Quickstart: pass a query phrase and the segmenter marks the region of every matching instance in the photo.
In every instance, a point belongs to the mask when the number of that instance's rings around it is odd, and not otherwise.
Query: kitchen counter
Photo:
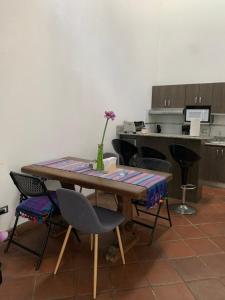
[[[173,134],[155,133],[145,133],[139,132],[135,134],[121,132],[119,135],[120,138],[129,142],[135,145],[140,149],[142,147],[149,147],[159,151],[164,154],[166,158],[172,165],[173,180],[169,185],[169,189],[168,189],[170,197],[178,199],[181,199],[182,195],[181,190],[181,173],[180,168],[178,164],[171,155],[170,150],[170,145],[175,144],[179,144],[184,146],[190,149],[195,152],[201,157],[202,155],[203,148],[208,148],[204,146],[206,142],[209,143],[211,138],[207,136],[200,136],[196,137],[194,136]],[[188,178],[188,183],[194,184],[197,188],[194,190],[188,191],[187,196],[187,200],[198,202],[201,198],[202,187],[201,180],[201,170],[200,161],[198,161],[190,168]]]
[[[135,133],[126,133],[122,132],[118,134],[120,135],[118,136],[134,136],[153,137],[170,138],[186,139],[201,140],[207,141],[213,138],[214,137],[204,136],[196,136],[184,135],[172,134],[154,133],[150,133],[152,132],[146,133],[138,132],[134,134]]]
[[[211,146],[221,147],[225,147],[225,141],[208,141],[204,143],[204,145]]]

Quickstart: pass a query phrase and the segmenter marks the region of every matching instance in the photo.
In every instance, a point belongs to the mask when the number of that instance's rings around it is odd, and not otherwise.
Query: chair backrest
[[[58,211],[58,207],[56,203],[54,201],[52,197],[45,184],[41,178],[15,172],[11,171],[10,175],[13,181],[20,193],[21,194],[20,201],[22,201],[28,198],[29,197],[35,197],[44,196],[44,195],[48,197],[53,206],[56,211]]]
[[[47,189],[44,183],[40,178],[15,172],[11,171],[10,174],[11,177],[13,181],[17,188],[20,192],[25,198],[28,197],[40,196],[48,193]]]
[[[75,191],[66,189],[59,189],[55,192],[57,193],[57,198],[59,202],[60,210],[63,217],[72,227],[83,232],[88,233],[100,233],[102,230],[102,226],[95,211],[90,202],[84,195]]]
[[[140,151],[140,156],[144,158],[154,158],[164,160],[166,160],[166,156],[161,152],[155,149],[148,147],[143,147],[145,146],[141,147],[140,146],[139,153]]]
[[[137,162],[138,167],[157,171],[170,173],[172,168],[172,164],[168,161],[155,158],[139,158],[138,157]]]
[[[170,151],[172,156],[177,162],[192,163],[196,162],[196,161],[200,160],[201,157],[195,152],[188,148],[182,145],[177,144],[173,144],[169,146]]]
[[[190,149],[182,145],[176,144],[174,144],[169,146],[170,151],[173,158],[179,165],[181,169],[181,181],[183,185],[187,184],[188,180],[188,172],[190,167],[196,162],[202,158],[196,153]]]
[[[128,166],[130,165],[130,161],[133,156],[138,153],[138,150],[136,146],[124,140],[118,139],[113,139],[112,142],[113,147],[115,151],[115,152],[119,154],[120,158],[122,158],[120,163]]]

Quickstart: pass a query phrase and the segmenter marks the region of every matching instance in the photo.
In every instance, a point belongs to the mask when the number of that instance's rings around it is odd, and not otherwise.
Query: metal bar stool
[[[196,153],[188,148],[181,145],[175,144],[169,146],[170,151],[173,158],[179,165],[181,170],[181,180],[182,186],[181,184],[182,194],[182,202],[177,204],[170,205],[170,209],[180,214],[186,214],[190,215],[196,213],[196,209],[193,207],[186,204],[186,193],[188,190],[192,190],[196,188],[196,186],[192,184],[188,184],[188,173],[189,169],[193,166],[193,164],[200,160],[200,156]]]

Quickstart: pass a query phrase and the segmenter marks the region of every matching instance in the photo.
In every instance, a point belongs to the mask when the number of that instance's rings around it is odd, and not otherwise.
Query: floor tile
[[[157,300],[180,300],[195,300],[194,296],[192,294],[185,284],[181,283],[180,284],[170,285],[155,287],[154,288],[155,293],[157,298]]]
[[[132,288],[145,287],[149,285],[149,284],[141,267],[139,264],[128,264],[126,265],[118,266],[110,268],[111,277],[113,285],[116,289],[128,289]]]
[[[142,265],[143,271],[143,272],[151,285],[169,284],[183,282],[181,278],[177,272],[173,267],[168,260],[160,260],[152,262],[148,262]]]
[[[169,241],[165,242],[160,242],[159,244],[159,248],[164,254],[167,258],[172,258],[185,257],[194,256],[195,254],[195,253],[189,246],[184,243],[184,241]]]
[[[27,277],[3,280],[3,282],[1,286],[0,287],[0,299],[5,300],[28,300],[32,299],[32,297],[34,286],[35,279],[32,275],[31,277]]]
[[[22,276],[35,275],[35,265],[37,261],[37,257],[36,256],[29,253],[26,254],[28,255],[16,256],[15,257],[9,256],[8,258],[7,254],[3,255],[1,259],[2,263],[2,268],[5,277],[14,278],[20,277]]]
[[[100,293],[100,295],[98,289],[97,291],[97,298],[95,299],[100,300],[114,300],[113,295],[112,293]],[[77,300],[93,300],[93,295],[91,294],[89,295],[79,295],[73,299]],[[65,300],[67,300],[66,298]]]
[[[224,276],[225,274],[225,254],[216,254],[214,255],[202,256],[201,258],[211,270],[211,271],[215,273],[215,275],[220,276]]]
[[[136,246],[134,249],[135,252],[138,260],[139,261],[155,260],[160,259],[162,258],[164,254],[162,250],[153,245],[144,245],[140,246]]]
[[[215,243],[224,251],[225,251],[225,236],[219,236],[221,237],[216,237],[210,239]]]
[[[188,225],[186,226],[175,226],[174,229],[180,236],[183,239],[194,238],[198,238],[203,237],[206,235],[197,228],[192,225]]]
[[[79,295],[92,294],[93,286],[93,269],[89,268],[84,268],[79,270],[77,282],[77,294]],[[110,277],[110,268],[98,268],[97,290],[98,293],[106,292],[112,289],[112,285]]]
[[[208,280],[196,281],[195,281],[188,283],[188,285],[193,294],[196,298],[198,300],[224,300],[225,298],[225,286],[217,280],[213,279]]]
[[[202,238],[198,239],[189,239],[185,241],[195,252],[198,255],[211,254],[221,252],[221,248],[220,248],[214,243],[209,239],[207,238]],[[225,242],[224,245],[225,247]]]
[[[178,226],[182,225],[180,226],[185,225],[189,225],[191,224],[189,220],[184,216],[180,215],[173,215],[172,218],[172,222],[173,226]]]
[[[55,275],[51,274],[42,274],[38,276],[37,275],[36,283],[36,287],[34,295],[34,299],[37,300],[47,300],[58,299],[62,298],[71,297],[75,295],[75,274],[72,272],[60,272]]]
[[[198,228],[203,232],[209,236],[214,237],[218,236],[225,235],[225,223],[216,223],[212,224],[204,224],[198,225]]]
[[[169,228],[164,228],[160,229],[162,228],[156,230],[155,237],[155,241],[166,241],[175,240],[179,240],[180,238],[179,234],[171,227]]]
[[[213,277],[213,275],[211,271],[199,258],[195,257],[191,257],[189,258],[179,259],[171,261],[171,263],[173,266],[184,280],[187,281],[209,278]]]
[[[121,291],[116,293],[115,300],[138,300],[155,300],[155,298],[154,296],[151,288],[147,287],[148,288],[131,289],[133,290],[123,291]]]

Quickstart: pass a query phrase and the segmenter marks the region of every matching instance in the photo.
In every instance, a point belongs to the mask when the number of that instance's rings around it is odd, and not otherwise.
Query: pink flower
[[[8,237],[8,232],[4,231],[0,231],[0,242],[1,242],[5,241]]]
[[[114,112],[112,111],[105,111],[105,115],[104,116],[108,121],[109,119],[114,120],[116,116]]]

